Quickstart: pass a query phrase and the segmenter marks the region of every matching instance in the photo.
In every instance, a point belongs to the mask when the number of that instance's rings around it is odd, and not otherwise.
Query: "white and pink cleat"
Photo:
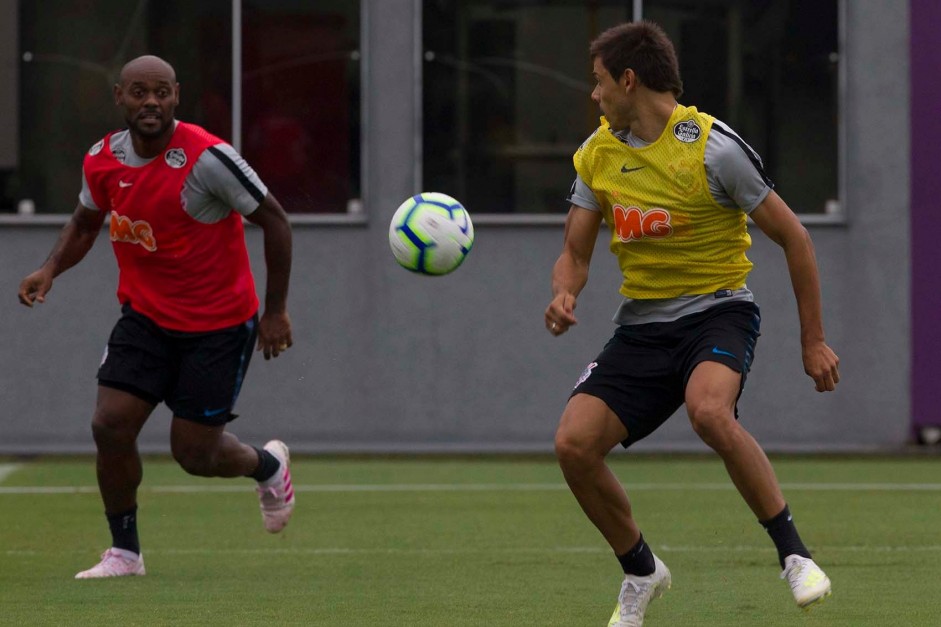
[[[290,458],[288,448],[281,440],[272,440],[265,444],[263,448],[279,460],[281,465],[274,475],[264,482],[259,482],[258,489],[260,501],[260,507],[265,528],[269,533],[278,533],[286,526],[292,514],[295,503],[295,499],[289,467]]]
[[[90,569],[77,573],[75,579],[87,579],[129,576],[141,576],[146,574],[142,556],[129,551],[115,548],[109,548],[102,554],[100,563]]]

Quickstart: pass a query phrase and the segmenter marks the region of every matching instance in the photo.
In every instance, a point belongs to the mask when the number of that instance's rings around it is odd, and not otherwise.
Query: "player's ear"
[[[623,72],[620,83],[626,90],[630,90],[632,87],[636,87],[636,84],[638,80],[637,76],[633,69],[627,67]]]
[[[120,82],[113,85],[113,95],[114,101],[116,106],[120,106],[122,99],[122,91]]]

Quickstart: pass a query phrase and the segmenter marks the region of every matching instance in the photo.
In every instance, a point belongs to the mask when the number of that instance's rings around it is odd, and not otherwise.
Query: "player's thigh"
[[[612,446],[618,442],[627,447],[649,435],[658,428],[679,408],[683,401],[682,380],[678,375],[672,352],[664,346],[668,343],[662,335],[621,326],[595,360],[588,365],[578,380],[570,398],[573,402],[580,396],[593,397],[602,403],[620,423],[624,430],[613,428],[605,433],[612,434],[615,430],[622,436]],[[593,401],[582,400],[578,403],[595,403]]]
[[[678,353],[682,358],[681,368],[684,374],[684,388],[688,383],[694,371],[702,362],[713,362],[724,365],[741,375],[742,387],[754,360],[758,338],[760,337],[760,314],[757,306],[750,302],[736,302],[714,307],[704,312],[690,316],[679,323],[679,332],[683,338]]]
[[[122,434],[135,438],[153,411],[155,404],[131,392],[101,385],[98,388],[95,413],[93,417],[92,425],[95,432],[102,435],[108,433],[115,435]]]
[[[753,360],[760,331],[760,316],[757,306],[749,302],[738,302],[715,307],[699,315],[684,328],[685,338],[682,345],[685,401],[691,418],[706,414],[727,413],[734,417],[737,400],[742,392]]]
[[[730,419],[734,416],[735,407],[741,388],[742,374],[724,364],[712,361],[702,361],[693,369],[685,389],[685,401],[690,418],[695,420],[699,417],[705,418],[727,414]]]
[[[213,425],[204,424],[187,419],[174,416],[171,422],[170,439],[171,451],[175,459],[182,460],[201,459],[211,455],[219,449],[225,430],[225,424]]]
[[[178,377],[173,389],[166,399],[166,403],[176,417],[207,426],[223,425],[236,417],[232,412],[237,400],[252,356],[257,335],[257,320],[253,318],[245,323],[215,332],[189,337],[180,342],[180,361]]]
[[[154,406],[162,401],[176,378],[177,366],[176,354],[172,339],[150,319],[132,310],[128,304],[122,308],[122,315],[111,332],[97,375],[99,386],[130,394]],[[103,411],[119,401],[120,396],[106,393],[102,400],[100,390],[98,407]]]

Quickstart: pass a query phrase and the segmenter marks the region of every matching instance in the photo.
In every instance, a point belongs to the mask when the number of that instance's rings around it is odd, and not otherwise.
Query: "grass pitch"
[[[615,558],[579,509],[552,459],[297,459],[291,466],[299,502],[290,525],[279,536],[264,533],[250,481],[190,478],[169,459],[146,458],[138,522],[147,570],[146,577],[76,581],[73,574],[91,566],[110,542],[89,457],[0,463],[0,625],[202,625],[457,626],[462,625],[603,626],[614,606],[622,575]],[[941,458],[885,459],[773,459],[802,536],[834,583],[834,596],[805,614],[794,605],[786,584],[779,579],[774,547],[734,490],[717,458],[616,456],[611,464],[627,488],[648,542],[673,571],[673,589],[649,607],[646,626],[941,626],[938,564],[941,560]]]

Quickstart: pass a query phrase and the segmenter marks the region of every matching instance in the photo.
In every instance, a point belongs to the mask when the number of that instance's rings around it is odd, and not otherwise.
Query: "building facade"
[[[0,364],[0,453],[93,450],[89,424],[95,396],[95,371],[119,306],[113,296],[117,274],[107,240],[102,236],[85,261],[59,278],[46,304],[32,310],[14,304],[18,282],[44,259],[77,196],[82,152],[120,121],[110,107],[110,87],[123,60],[149,51],[173,61],[183,86],[180,118],[207,125],[239,148],[293,215],[295,256],[289,308],[296,328],[294,348],[276,361],[252,363],[234,427],[248,441],[277,433],[301,452],[550,451],[555,427],[571,386],[612,332],[620,272],[600,241],[590,280],[579,301],[579,326],[558,339],[545,333],[541,316],[550,296],[549,273],[561,246],[566,194],[573,178],[570,154],[598,121],[591,101],[587,41],[604,26],[640,15],[663,22],[678,44],[689,101],[731,123],[764,156],[780,193],[801,215],[814,240],[821,273],[827,339],[841,357],[842,380],[836,393],[819,395],[802,371],[796,307],[781,249],[753,228],[751,287],[762,310],[762,336],[740,409],[742,422],[769,450],[890,450],[909,442],[920,427],[940,424],[933,382],[941,372],[934,236],[941,226],[933,206],[941,92],[925,77],[941,67],[941,46],[932,39],[941,15],[930,0],[834,2],[823,14],[802,12],[828,3],[718,1],[714,3],[602,2],[466,2],[395,0],[311,3],[234,1],[222,13],[200,12],[201,3],[125,3],[84,58],[67,49],[61,28],[29,14],[31,3],[5,1],[16,19],[2,27],[15,34],[0,76],[17,96],[0,105],[17,123],[0,134],[0,162],[7,190],[0,222],[0,281],[9,295],[1,337],[9,358]],[[464,200],[475,220],[476,246],[463,266],[451,276],[430,279],[405,272],[393,262],[388,246],[388,221],[400,201],[420,191],[443,191]],[[702,450],[681,411],[637,450]],[[161,407],[141,435],[143,450],[167,451],[168,414]],[[247,235],[259,285],[265,284],[260,232],[249,227]],[[812,37],[799,37],[808,22],[825,23]],[[72,25],[93,34],[103,25]]]

